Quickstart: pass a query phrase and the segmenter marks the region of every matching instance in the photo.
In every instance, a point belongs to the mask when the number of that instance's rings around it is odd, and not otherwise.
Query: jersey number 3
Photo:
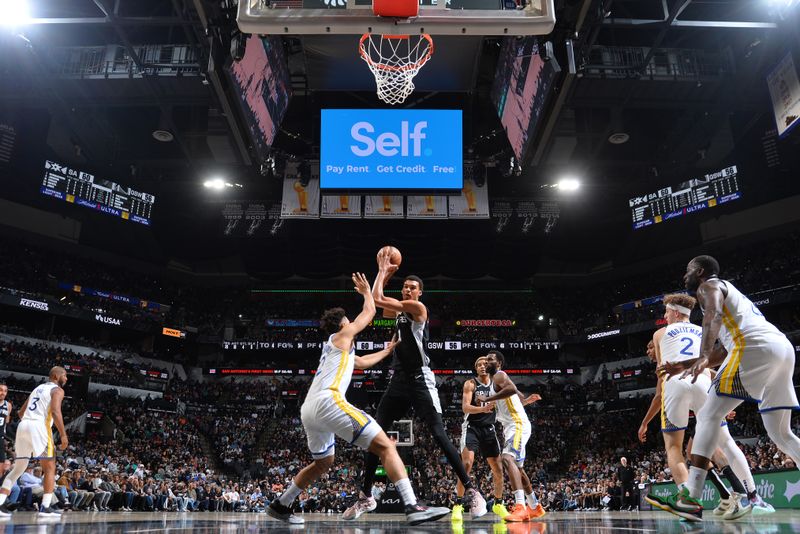
[[[680,351],[680,355],[692,356],[694,355],[690,350],[693,344],[694,340],[688,337],[684,337],[680,339],[680,342],[688,342]]]
[[[33,397],[32,400],[33,401],[31,406],[28,409],[35,412],[37,409],[37,404],[40,399],[39,397]]]

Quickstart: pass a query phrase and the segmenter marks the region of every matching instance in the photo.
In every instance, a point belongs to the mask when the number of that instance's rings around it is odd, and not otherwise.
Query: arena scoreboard
[[[737,167],[731,166],[714,173],[707,174],[702,177],[683,182],[676,187],[667,187],[646,195],[639,196],[629,200],[629,206],[631,210],[634,229],[639,229],[729,202],[741,198]]]
[[[48,160],[45,164],[45,172],[40,192],[45,195],[121,218],[149,226],[153,207],[156,199],[154,195],[134,190],[111,181],[100,179],[89,173],[72,168],[70,166]]]

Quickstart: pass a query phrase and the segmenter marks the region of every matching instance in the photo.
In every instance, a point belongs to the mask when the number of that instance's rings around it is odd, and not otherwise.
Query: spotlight
[[[208,189],[213,189],[218,191],[227,188],[243,188],[243,184],[229,182],[219,177],[215,177],[207,180],[203,182],[203,186]]]
[[[28,4],[27,0],[0,0],[0,25],[12,28],[26,25],[30,20]]]
[[[204,187],[209,189],[220,190],[224,189],[228,185],[223,179],[219,178],[215,178],[207,180],[202,183]]]
[[[565,192],[572,192],[577,191],[580,187],[580,181],[574,178],[568,178],[561,178],[556,185],[559,190]]]
[[[544,315],[539,315],[538,318],[539,321],[543,321],[545,319]]]

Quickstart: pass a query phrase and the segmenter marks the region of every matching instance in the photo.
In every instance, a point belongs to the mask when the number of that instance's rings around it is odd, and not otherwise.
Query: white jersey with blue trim
[[[24,414],[21,421],[31,421],[41,423],[48,428],[52,428],[52,416],[50,410],[52,391],[60,386],[52,382],[47,382],[36,387],[29,396]]]
[[[504,428],[511,426],[518,426],[519,430],[530,429],[530,423],[519,395],[516,393],[507,398],[496,401],[497,420],[502,424]]]
[[[776,337],[785,337],[778,328],[771,324],[751,301],[728,281],[721,281],[728,289],[727,295],[724,300],[722,314],[722,327],[719,334],[720,341],[730,354],[737,345],[743,346],[756,346],[773,343]]]
[[[676,322],[665,327],[665,331],[659,343],[660,347],[661,363],[672,363],[695,359],[699,357],[702,337],[702,328],[691,323],[685,322]]]
[[[353,346],[346,353],[332,343],[333,333],[323,345],[322,353],[318,367],[308,393],[309,396],[323,392],[327,390],[334,391],[344,394],[349,386],[351,380],[354,367],[355,352]]]

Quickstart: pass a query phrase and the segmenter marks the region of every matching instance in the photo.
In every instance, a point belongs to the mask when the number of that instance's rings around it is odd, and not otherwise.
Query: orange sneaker
[[[503,521],[510,522],[525,522],[529,520],[529,515],[525,505],[521,504],[515,504],[512,509],[510,514],[505,517]]]
[[[529,507],[531,506],[526,506],[526,511],[527,509],[529,519],[532,520],[537,519],[542,517],[547,514],[540,503],[534,508]]]

